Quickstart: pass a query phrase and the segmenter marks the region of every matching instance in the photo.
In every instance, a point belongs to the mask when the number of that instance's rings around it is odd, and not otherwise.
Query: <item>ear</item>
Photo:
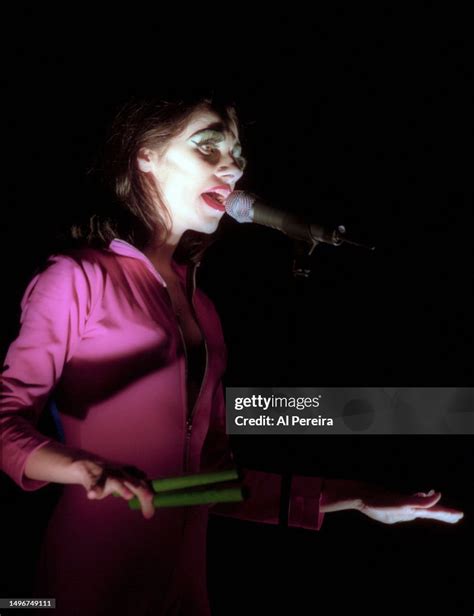
[[[150,172],[154,169],[156,153],[152,150],[148,148],[140,148],[140,149],[137,155],[137,162],[139,170],[146,173]]]

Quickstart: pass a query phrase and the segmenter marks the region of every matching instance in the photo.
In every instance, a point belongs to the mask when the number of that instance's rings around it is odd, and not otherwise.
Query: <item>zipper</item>
[[[196,273],[200,263],[196,263],[192,269],[191,288],[190,290],[187,288],[190,303],[195,321],[201,333],[202,339],[204,343],[206,360],[204,373],[201,382],[200,389],[196,398],[192,409],[186,413],[186,432],[183,464],[184,472],[187,472],[189,463],[189,452],[192,433],[192,427],[195,411],[202,393],[203,387],[206,380],[208,369],[208,348],[206,338],[196,313],[194,302],[194,296],[196,285]],[[187,279],[187,287],[189,286]]]
[[[196,322],[201,333],[202,339],[204,344],[205,352],[205,367],[198,395],[196,398],[195,403],[191,412],[191,424],[195,410],[195,409],[200,398],[207,375],[208,369],[208,347],[206,338],[204,332],[198,319],[194,303],[194,294],[196,286],[196,277],[197,267],[199,267],[200,263],[197,263],[193,269],[192,284],[192,289],[190,301],[191,306],[193,313],[194,318]]]
[[[185,439],[183,455],[183,468],[185,473],[188,469],[189,461],[189,452],[192,433],[192,423],[196,406],[201,396],[208,370],[208,348],[207,341],[200,323],[197,317],[194,302],[194,295],[196,284],[196,272],[200,262],[194,264],[191,270],[188,270],[188,275],[186,281],[186,290],[194,318],[200,331],[204,343],[206,360],[204,373],[199,392],[192,409],[188,409],[189,402],[187,392],[187,386],[189,366],[188,354],[183,332],[178,319],[175,315],[176,324],[180,335],[185,357],[185,382],[184,386],[185,412]],[[164,281],[148,258],[147,260],[154,275],[158,275],[160,282],[164,284],[167,294],[170,307],[174,314],[171,296]],[[189,289],[189,279],[191,279],[191,289]],[[188,276],[190,271],[193,276]]]
[[[183,393],[186,424],[185,435],[185,444],[183,456],[183,465],[186,469],[187,463],[186,461],[188,445],[191,435],[192,426],[189,420],[187,407],[189,403],[187,393],[188,367],[188,354],[183,332],[178,319],[174,312],[171,297],[166,285],[164,287],[166,291],[170,308],[174,315],[176,325],[180,335],[183,351],[184,349],[185,363],[185,380],[182,394]]]
[[[178,329],[180,333],[181,338],[184,351],[185,359],[185,372],[184,393],[184,397],[185,401],[184,408],[186,422],[185,435],[185,443],[183,455],[183,467],[185,472],[187,468],[187,459],[188,455],[187,452],[189,448],[189,444],[191,437],[192,427],[192,423],[189,416],[188,409],[188,405],[189,403],[187,386],[188,378],[188,357],[186,345],[182,329],[179,323],[177,318],[176,320]]]
[[[190,418],[191,417],[187,417],[186,421],[185,442],[183,456],[183,471],[187,473],[188,469],[190,444],[192,432],[192,422]]]

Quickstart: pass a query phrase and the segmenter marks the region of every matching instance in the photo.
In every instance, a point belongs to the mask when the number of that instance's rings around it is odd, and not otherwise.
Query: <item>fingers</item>
[[[86,489],[88,498],[93,499],[98,499],[102,497],[103,492],[106,482],[106,475],[104,467],[94,462],[86,461]]]
[[[146,479],[147,475],[139,469],[133,466],[128,466],[123,469],[128,473],[129,477],[124,483],[127,488],[131,491],[132,495],[136,495],[140,502],[142,512],[145,518],[150,519],[154,514],[155,509],[153,503],[154,492],[150,482]]]
[[[440,500],[442,496],[440,492],[434,492],[432,489],[428,494],[422,493],[417,493],[411,497],[406,500],[404,504],[407,506],[421,508],[429,508],[436,504]]]
[[[432,489],[427,493],[422,492],[418,492],[413,495],[417,496],[422,496],[424,497],[431,496],[436,492]]]
[[[426,518],[438,520],[447,523],[453,524],[457,522],[465,516],[462,511],[446,508],[439,508],[425,509],[416,509],[416,516],[420,518]]]
[[[145,518],[148,519],[152,518],[154,516],[155,508],[153,504],[153,500],[154,494],[144,479],[137,486],[127,481],[124,482],[126,487],[137,496],[140,502],[142,512]]]
[[[154,516],[155,508],[153,504],[154,493],[151,484],[146,478],[146,474],[135,467],[128,466],[117,468],[91,463],[88,467],[88,478],[86,484],[87,497],[90,499],[101,500],[114,493],[128,500],[136,496],[140,503],[142,512],[145,518],[149,519]]]
[[[415,494],[414,497],[418,502],[414,500],[410,501],[410,506],[416,508],[416,517],[434,519],[447,523],[454,524],[464,517],[464,513],[461,511],[444,507],[435,507],[441,498],[441,493],[430,490],[429,494],[421,492]]]
[[[106,497],[113,492],[117,493],[124,498],[128,500],[133,497],[133,494],[120,480],[116,479],[109,478],[105,481],[105,485],[95,485],[88,491],[87,495],[89,499],[101,500]]]

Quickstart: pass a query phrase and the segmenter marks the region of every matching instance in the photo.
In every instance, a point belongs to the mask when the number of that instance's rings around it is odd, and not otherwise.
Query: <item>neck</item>
[[[153,264],[158,271],[164,274],[169,273],[173,273],[172,266],[172,257],[180,239],[181,235],[175,234],[172,233],[167,239],[165,243],[160,243],[157,239],[151,242],[144,248],[143,252]]]

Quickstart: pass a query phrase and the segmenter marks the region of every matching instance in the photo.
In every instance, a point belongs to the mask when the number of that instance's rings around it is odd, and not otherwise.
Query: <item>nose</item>
[[[225,183],[234,185],[243,175],[243,170],[238,166],[233,157],[229,156],[224,160],[222,160],[217,169],[215,173],[221,179],[225,181]]]

